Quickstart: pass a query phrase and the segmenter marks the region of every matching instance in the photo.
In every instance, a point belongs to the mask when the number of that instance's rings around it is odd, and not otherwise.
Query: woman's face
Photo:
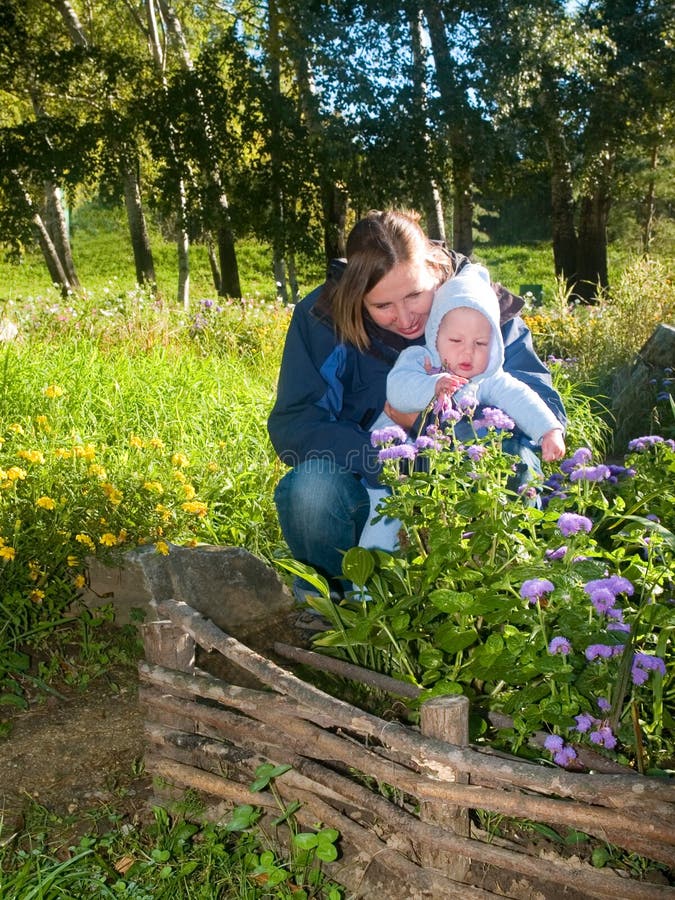
[[[364,298],[364,305],[373,321],[378,325],[407,339],[414,339],[423,335],[437,284],[437,279],[424,262],[411,262],[399,262],[386,274]]]

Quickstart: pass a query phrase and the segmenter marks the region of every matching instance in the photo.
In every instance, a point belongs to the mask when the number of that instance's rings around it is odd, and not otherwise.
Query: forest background
[[[51,281],[67,291],[81,287],[69,229],[71,213],[92,202],[125,209],[137,281],[152,286],[157,280],[158,235],[176,243],[179,304],[190,304],[190,266],[196,251],[207,256],[215,294],[241,297],[241,249],[251,238],[270,248],[271,287],[282,300],[297,299],[311,259],[310,279],[322,258],[344,255],[344,237],[354,219],[370,208],[404,204],[421,210],[429,233],[470,254],[476,241],[510,242],[545,241],[553,248],[553,271],[581,301],[593,301],[608,286],[608,240],[638,252],[669,254],[674,244],[675,10],[666,0],[601,0],[587,3],[507,0],[460,4],[415,0],[318,3],[313,0],[186,2],[115,0],[6,0],[0,14],[0,239],[17,261],[38,241]]]

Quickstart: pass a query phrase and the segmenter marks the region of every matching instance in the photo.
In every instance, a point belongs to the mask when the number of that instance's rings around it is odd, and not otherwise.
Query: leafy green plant
[[[526,755],[539,754],[528,746],[533,734],[545,732],[547,749],[559,765],[577,765],[576,746],[585,744],[651,772],[673,759],[673,723],[668,707],[675,692],[673,656],[673,554],[675,547],[674,444],[659,437],[642,438],[631,443],[625,466],[607,466],[594,458],[591,448],[578,448],[546,482],[541,509],[509,489],[512,459],[500,449],[504,433],[490,426],[486,435],[465,446],[434,425],[413,447],[393,435],[385,436],[385,480],[393,491],[383,509],[402,523],[400,551],[394,554],[355,548],[345,555],[343,572],[356,586],[351,598],[336,607],[324,596],[309,602],[335,626],[315,638],[314,646],[423,687],[422,701],[437,694],[465,693],[476,711],[483,711],[482,738]],[[507,714],[512,724],[492,734],[485,722],[490,710]],[[402,477],[399,460],[413,456],[425,463]]]

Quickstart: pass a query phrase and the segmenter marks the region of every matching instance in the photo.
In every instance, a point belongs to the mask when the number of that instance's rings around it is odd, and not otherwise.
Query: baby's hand
[[[558,428],[553,428],[544,434],[541,441],[542,457],[544,461],[549,462],[563,458],[566,449],[562,429]]]
[[[435,396],[438,397],[442,394],[451,395],[455,393],[458,389],[467,383],[467,379],[453,374],[454,373],[445,373],[439,377],[435,384]]]

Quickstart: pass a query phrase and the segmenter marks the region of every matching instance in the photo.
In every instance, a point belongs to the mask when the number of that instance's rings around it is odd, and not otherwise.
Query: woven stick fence
[[[156,606],[162,619],[144,627],[145,660],[140,663],[141,701],[146,707],[147,769],[169,785],[195,790],[213,800],[212,817],[237,804],[246,803],[279,812],[270,792],[251,793],[248,788],[260,763],[289,764],[293,768],[274,783],[285,803],[301,801],[298,822],[310,827],[318,821],[341,832],[342,859],[323,867],[355,896],[406,897],[479,897],[496,896],[481,887],[488,871],[571,889],[586,897],[646,898],[675,897],[675,888],[641,882],[548,852],[544,859],[508,842],[488,842],[471,833],[468,810],[476,809],[575,829],[675,868],[675,784],[670,780],[626,774],[579,774],[541,766],[468,746],[468,703],[464,697],[438,697],[422,705],[420,729],[385,720],[327,694],[229,636],[185,603],[167,600]],[[318,668],[338,667],[338,674],[401,695],[411,686],[298,648],[277,644],[278,654]],[[261,690],[230,684],[193,668],[195,642],[208,651],[215,651],[256,678]]]

